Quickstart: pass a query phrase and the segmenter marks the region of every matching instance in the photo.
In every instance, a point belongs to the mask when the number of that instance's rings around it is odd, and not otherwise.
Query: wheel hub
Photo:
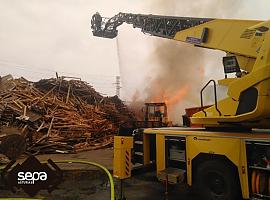
[[[208,174],[210,175],[206,176],[210,178],[205,180],[208,182],[209,189],[212,190],[210,191],[217,195],[223,195],[226,191],[226,185],[225,181],[223,177],[217,173],[210,173]]]

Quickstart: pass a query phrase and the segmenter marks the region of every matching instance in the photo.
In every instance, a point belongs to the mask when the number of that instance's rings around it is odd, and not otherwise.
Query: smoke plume
[[[199,106],[199,91],[210,78],[221,78],[222,70],[221,57],[225,54],[191,46],[191,45],[171,40],[153,37],[149,37],[148,56],[144,58],[144,73],[147,74],[141,84],[141,88],[136,90],[136,94],[133,97],[133,102],[141,101],[150,102],[159,102],[163,101],[167,103],[168,107],[169,119],[178,124],[181,120],[181,116],[184,112],[184,108],[192,106]],[[175,0],[170,1],[164,0],[147,1],[147,3],[144,14],[152,14],[174,16],[220,18],[234,18],[241,9],[242,1],[226,0],[199,0],[201,1]],[[135,56],[136,68],[141,64],[139,59],[139,48],[137,48],[137,57]],[[123,77],[130,77],[130,74],[122,73],[126,71],[122,68],[120,72]],[[128,60],[133,58],[125,52],[122,58]],[[138,46],[139,42],[135,41],[133,45]],[[132,51],[131,44],[128,49]],[[216,55],[219,59],[213,59]],[[131,74],[135,77],[135,72]],[[145,41],[145,37],[141,40]]]
[[[182,114],[186,106],[199,106],[199,92],[209,75],[205,73],[206,66],[213,65],[221,65],[221,63],[212,63],[208,59],[206,49],[196,48],[187,44],[171,40],[161,39],[156,39],[153,52],[150,59],[154,60],[156,65],[152,75],[152,79],[148,83],[144,91],[147,94],[146,101],[162,101],[166,102],[168,106],[169,118],[175,122],[179,122]],[[175,1],[171,4],[164,0],[155,1],[153,9],[155,9],[162,13],[170,15],[183,16],[206,17],[216,17],[220,18],[232,16],[239,8],[241,1],[194,1],[192,4],[191,1]],[[222,66],[215,66],[215,68],[219,68],[219,71],[222,71]]]
[[[146,95],[147,93],[146,101],[153,102],[165,102],[168,107],[168,111],[170,119],[176,122],[180,120],[180,115],[186,105],[185,101],[191,102],[194,104],[198,103],[199,88],[202,84],[204,79],[204,72],[205,58],[204,53],[201,49],[192,47],[186,44],[180,44],[174,41],[165,41],[161,40],[156,46],[152,56],[152,59],[156,61],[157,65],[153,72],[153,77],[148,83],[144,91]]]

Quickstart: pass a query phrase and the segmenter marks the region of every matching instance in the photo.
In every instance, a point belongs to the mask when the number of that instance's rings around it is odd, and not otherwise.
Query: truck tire
[[[195,177],[195,181],[194,185],[196,190],[201,197],[206,200],[237,200],[241,199],[240,197],[238,175],[235,171],[230,165],[225,162],[221,160],[210,160],[204,162],[199,165],[196,171]]]

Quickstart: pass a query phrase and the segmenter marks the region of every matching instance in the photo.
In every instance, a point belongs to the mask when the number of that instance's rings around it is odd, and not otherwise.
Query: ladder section
[[[155,162],[156,158],[156,136],[154,135],[144,135],[142,131],[138,131],[137,133],[133,135],[134,142],[133,147],[133,157],[132,161],[135,166],[135,167],[140,166],[151,164],[152,164]]]

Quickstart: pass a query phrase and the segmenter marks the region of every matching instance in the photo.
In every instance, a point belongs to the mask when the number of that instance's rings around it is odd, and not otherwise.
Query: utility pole
[[[120,81],[120,76],[116,76],[116,83],[115,81],[116,89],[116,94],[120,99],[120,88],[121,90]]]

